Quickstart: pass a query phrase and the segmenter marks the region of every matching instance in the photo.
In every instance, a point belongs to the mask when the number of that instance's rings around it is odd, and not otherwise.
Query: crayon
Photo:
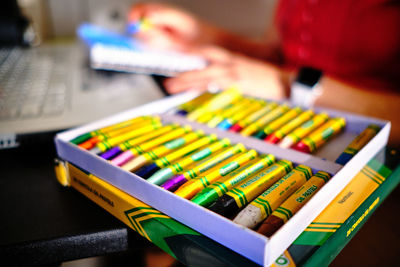
[[[253,101],[250,105],[246,105],[243,109],[236,113],[231,117],[229,117],[224,120],[217,125],[217,128],[224,130],[227,130],[231,128],[234,124],[248,116],[249,114],[254,112],[254,111],[258,110],[264,106],[265,106],[265,101],[261,101],[257,100],[259,101]]]
[[[238,101],[237,101],[228,109],[227,109],[223,112],[214,116],[207,122],[207,126],[214,128],[221,122],[227,118],[231,117],[235,114],[242,111],[244,109],[248,108],[249,104],[253,101],[251,99],[245,98]]]
[[[337,158],[335,162],[339,164],[344,165],[356,154],[378,133],[380,131],[380,127],[374,124],[371,124],[359,134],[346,148],[341,155]]]
[[[225,161],[233,156],[246,150],[243,144],[240,143],[220,153],[213,158],[206,162],[202,164],[177,176],[176,176],[169,180],[161,186],[166,190],[173,191],[183,184],[192,179],[194,179],[200,175],[204,175],[204,172],[214,167],[221,162]]]
[[[196,140],[204,136],[204,132],[202,130],[198,130],[188,134],[184,136],[168,142],[144,154],[143,154],[121,166],[122,169],[133,172],[145,165],[148,164],[157,159],[164,156],[169,153],[186,145],[190,144]]]
[[[302,113],[298,116],[276,131],[268,136],[264,139],[266,142],[276,144],[280,142],[283,138],[302,124],[309,120],[313,117],[314,113],[312,110],[307,110]]]
[[[161,122],[154,122],[149,125],[145,125],[145,126],[123,134],[103,141],[99,143],[97,143],[95,147],[90,150],[88,150],[92,153],[99,154],[106,151],[106,150],[110,149],[114,146],[119,144],[125,141],[144,134],[148,133],[152,131],[160,128],[163,126]]]
[[[78,146],[84,149],[89,150],[95,146],[98,143],[109,139],[123,134],[131,131],[135,131],[136,129],[141,128],[145,126],[160,120],[158,117],[155,119],[145,120],[125,127],[110,131],[105,133],[101,133],[89,139],[84,142],[79,144]]]
[[[302,165],[298,165],[297,167],[278,181],[245,207],[234,219],[233,222],[252,229],[262,222],[292,194],[306,182],[310,179],[312,172],[309,167]]]
[[[196,121],[199,117],[208,112],[212,112],[225,107],[236,100],[237,99],[242,97],[238,89],[234,87],[231,88],[223,91],[221,93],[217,94],[208,101],[203,105],[194,110],[187,115],[187,118],[192,121]]]
[[[324,123],[329,119],[329,116],[325,113],[321,113],[316,115],[311,119],[304,123],[299,127],[282,139],[282,141],[278,143],[278,147],[279,146],[283,148],[288,148],[295,144],[312,132],[315,129]]]
[[[269,154],[262,157],[258,160],[253,163],[245,169],[236,175],[228,179],[221,181],[216,182],[205,188],[196,195],[191,201],[199,205],[207,207],[215,201],[225,193],[231,189],[236,185],[247,178],[256,174],[260,171],[274,163],[275,159],[273,155]]]
[[[181,157],[190,153],[204,146],[212,143],[216,141],[218,137],[214,134],[211,134],[200,139],[184,147],[165,156],[156,160],[151,164],[143,167],[134,173],[143,178],[147,178],[162,168],[169,166],[174,161]]]
[[[248,162],[253,159],[257,156],[257,152],[253,149],[242,154],[237,158],[224,166],[210,173],[206,176],[202,176],[201,178],[192,179],[180,187],[173,193],[184,198],[189,199],[195,195],[201,190],[211,184],[217,181],[231,172],[244,165]]]
[[[280,117],[276,119],[264,127],[264,129],[258,132],[254,135],[253,136],[260,139],[263,139],[281,127],[286,123],[293,119],[297,116],[303,111],[300,107],[296,107],[292,109],[291,109]]]
[[[118,166],[121,166],[135,157],[144,153],[162,144],[182,136],[192,131],[192,126],[185,126],[181,127],[161,136],[144,143],[140,145],[137,145],[124,152],[111,160],[111,163]]]
[[[292,170],[293,166],[292,162],[285,160],[280,160],[264,170],[263,170],[257,174],[246,179],[223,195],[208,208],[213,211],[221,215],[229,218],[236,214],[239,210],[259,195],[266,189],[272,185],[282,177],[289,173]]]
[[[125,30],[127,34],[133,35],[139,32],[140,31],[146,31],[152,28],[153,26],[153,25],[149,19],[145,18],[141,18],[140,20],[132,22],[130,22],[126,25]]]
[[[294,215],[300,208],[304,206],[319,189],[329,180],[331,176],[327,172],[319,171],[286,200],[275,210],[272,213],[261,225],[257,230],[257,232],[269,237],[274,233]]]
[[[235,160],[243,154],[242,152],[241,152],[230,157],[217,163],[214,167],[207,169],[202,173],[201,174],[201,178],[202,176],[206,176],[208,175],[214,171],[223,167],[228,163]],[[174,192],[181,187],[185,187],[184,186],[187,181],[185,178],[182,182],[180,179],[180,183],[171,183],[171,180],[175,180],[173,179],[177,177],[182,173],[177,174],[179,175],[173,177],[169,180],[164,183],[161,187],[169,191]],[[232,172],[235,172],[243,168],[245,166],[243,166]],[[192,168],[196,167],[193,164]],[[200,164],[207,162],[205,161]]]
[[[196,121],[199,123],[206,123],[211,120],[214,116],[218,116],[227,110],[228,110],[234,106],[233,104],[230,104],[225,107],[212,112],[210,111],[205,113],[199,117]]]
[[[300,142],[293,146],[293,149],[306,153],[311,153],[324,144],[328,140],[338,133],[342,129],[345,127],[346,122],[344,118],[338,117],[340,118],[334,118],[330,120],[318,128],[314,131],[308,136],[301,140]]]
[[[131,139],[128,140],[122,143],[121,144],[110,149],[99,155],[103,158],[109,160],[120,154],[128,149],[132,148],[132,147],[142,143],[155,138],[172,130],[177,128],[178,126],[181,127],[177,124],[170,124],[172,125],[167,125],[160,128],[156,130],[141,136]]]
[[[205,92],[203,93],[191,100],[187,102],[182,104],[177,108],[176,113],[180,115],[188,115],[186,114],[192,111],[198,107],[203,104],[214,96],[214,94],[210,92]]]
[[[269,123],[281,116],[285,113],[290,109],[289,106],[288,106],[284,104],[277,107],[257,120],[257,121],[251,124],[239,132],[243,135],[246,136],[250,136],[260,130],[264,127]]]
[[[104,127],[100,129],[83,134],[77,137],[76,137],[69,142],[71,142],[77,145],[87,140],[92,137],[102,134],[105,134],[111,131],[126,127],[133,124],[147,120],[152,119],[157,117],[149,116],[142,116],[140,117],[136,117],[136,118],[125,121],[108,126]]]
[[[188,157],[183,159],[172,165],[166,168],[161,169],[148,178],[147,181],[154,184],[160,185],[170,178],[174,175],[185,170],[189,166],[193,163],[198,162],[214,154],[218,151],[230,145],[230,139],[225,138],[212,144],[208,147],[199,151]]]
[[[261,108],[261,109],[256,111],[247,117],[243,119],[244,120],[238,122],[229,129],[229,131],[234,132],[239,132],[243,129],[255,122],[263,116],[271,111],[277,107],[277,104],[274,102],[270,102],[272,103],[267,103],[265,107]]]

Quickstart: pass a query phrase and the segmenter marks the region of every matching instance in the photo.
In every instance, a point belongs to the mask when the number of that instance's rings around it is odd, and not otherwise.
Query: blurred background
[[[19,0],[18,2],[26,15],[32,20],[35,29],[43,39],[62,37],[74,36],[77,26],[82,22],[86,21],[101,25],[107,28],[115,30],[123,31],[125,26],[127,12],[132,4],[139,2],[151,2],[149,1],[115,0],[116,1],[98,0]],[[251,0],[246,2],[239,0],[226,0],[214,1],[210,0],[194,1],[165,0],[160,2],[167,3],[187,9],[201,17],[233,31],[245,35],[255,37],[261,36],[266,27],[272,20],[272,10],[276,0]]]

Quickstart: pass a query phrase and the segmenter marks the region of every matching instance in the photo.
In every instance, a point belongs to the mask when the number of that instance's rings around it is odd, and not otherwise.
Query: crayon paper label
[[[207,149],[204,149],[195,154],[191,156],[191,159],[194,161],[198,161],[207,157],[212,153],[210,149],[209,148],[205,148]]]
[[[248,180],[246,180],[234,188],[230,190],[227,194],[235,199],[235,201],[238,207],[245,206],[248,202],[252,200],[266,189],[280,178],[285,175],[290,171],[292,167],[292,163],[288,161],[282,160],[273,165],[267,169],[259,173]]]
[[[224,176],[234,170],[238,168],[239,167],[240,167],[239,163],[235,162],[232,162],[228,164],[220,169],[219,172],[222,175],[220,176]]]
[[[179,147],[185,144],[185,139],[183,138],[180,138],[176,139],[165,144],[164,146],[169,149],[174,149]]]
[[[296,167],[293,171],[286,175],[263,193],[250,204],[258,207],[261,211],[263,218],[267,218],[283,201],[303,184],[307,181],[307,175],[303,171],[299,171]],[[310,168],[309,170],[310,174],[311,172]]]

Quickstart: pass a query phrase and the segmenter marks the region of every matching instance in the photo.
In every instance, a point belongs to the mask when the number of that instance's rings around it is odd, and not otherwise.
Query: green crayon
[[[271,166],[255,175],[245,180],[238,185],[233,188],[226,193],[210,206],[209,209],[223,216],[227,217],[231,217],[237,213],[239,209],[246,205],[274,183],[292,170],[293,166],[292,162],[285,160],[280,160]]]
[[[254,175],[274,163],[275,159],[274,155],[268,154],[255,162],[238,174],[223,181],[219,181],[214,183],[204,189],[195,196],[191,201],[202,206],[207,207],[215,201],[225,193],[231,189],[236,185],[249,177]]]
[[[183,159],[174,164],[173,164],[166,168],[159,170],[147,179],[148,182],[159,185],[163,183],[174,175],[185,170],[185,168],[196,162],[198,162],[210,156],[214,153],[230,145],[230,140],[226,138],[221,140],[214,143],[208,147],[200,151],[193,154],[189,157]]]

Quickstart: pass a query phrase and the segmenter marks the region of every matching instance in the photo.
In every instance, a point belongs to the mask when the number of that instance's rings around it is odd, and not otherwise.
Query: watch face
[[[296,81],[307,86],[312,87],[318,82],[322,74],[322,72],[316,69],[308,67],[302,67],[304,68],[300,68]]]

